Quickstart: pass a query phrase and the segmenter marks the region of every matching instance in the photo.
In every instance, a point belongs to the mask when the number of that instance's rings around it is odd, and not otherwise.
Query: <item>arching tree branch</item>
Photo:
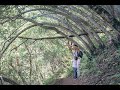
[[[13,41],[22,33],[30,28],[34,27],[35,26],[37,25],[32,25],[30,26],[29,26],[19,32],[7,45],[4,49],[4,51],[3,49],[0,53],[0,61],[4,53],[8,48]]]
[[[32,38],[28,37],[18,36],[18,38],[23,39],[38,40],[42,40],[46,39],[44,40],[55,39],[63,39],[67,37],[62,36],[53,37],[49,37],[37,38]],[[87,33],[82,33],[77,36],[88,35],[88,33]],[[97,33],[103,33],[105,32],[99,31],[94,32]],[[76,37],[73,35],[66,35],[70,37]],[[109,30],[112,31],[114,30]]]

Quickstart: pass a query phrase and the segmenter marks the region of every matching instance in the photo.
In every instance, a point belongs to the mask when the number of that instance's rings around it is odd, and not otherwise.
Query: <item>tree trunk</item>
[[[30,86],[32,81],[32,79],[31,81],[32,75],[32,60],[31,53],[27,45],[25,44],[27,43],[24,43],[29,55],[29,59],[30,69],[30,75],[29,73],[30,77]]]

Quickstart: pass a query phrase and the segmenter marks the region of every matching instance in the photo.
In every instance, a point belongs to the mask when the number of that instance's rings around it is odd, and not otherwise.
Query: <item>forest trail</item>
[[[57,79],[53,85],[102,85],[101,81],[103,81],[103,80],[101,80],[101,77],[98,76],[95,76],[93,75],[93,76],[83,76],[75,80],[75,79],[73,79],[73,77],[66,77],[66,78]],[[104,78],[104,80],[106,80],[105,83],[103,83],[103,84],[105,84],[105,85],[109,83],[106,83],[107,80]],[[105,75],[103,75],[103,77],[106,76],[106,74]],[[107,78],[109,78],[109,76]],[[108,80],[109,81],[109,80]]]
[[[67,77],[69,78],[63,78],[59,80],[58,79],[54,85],[81,85],[80,80],[78,79],[75,80],[71,77]]]
[[[72,78],[74,77],[66,77],[68,78],[63,78],[56,80],[56,81],[54,85],[85,85],[85,83],[86,79],[82,77],[83,78],[79,78],[75,80],[75,79]]]

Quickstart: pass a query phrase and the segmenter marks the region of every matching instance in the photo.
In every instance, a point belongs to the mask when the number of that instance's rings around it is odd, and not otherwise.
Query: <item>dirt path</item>
[[[77,80],[73,79],[73,77],[69,77],[67,78],[63,78],[59,80],[56,80],[55,84],[53,85],[84,85],[85,80],[80,79],[82,78],[75,79]],[[83,83],[83,81],[84,81],[84,82]]]
[[[55,85],[78,85],[78,80],[75,80],[70,77],[68,78],[64,78],[56,81]]]

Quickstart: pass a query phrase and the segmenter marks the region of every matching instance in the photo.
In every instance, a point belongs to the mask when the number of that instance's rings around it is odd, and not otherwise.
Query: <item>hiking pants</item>
[[[73,78],[76,79],[77,77],[77,68],[73,67]]]

